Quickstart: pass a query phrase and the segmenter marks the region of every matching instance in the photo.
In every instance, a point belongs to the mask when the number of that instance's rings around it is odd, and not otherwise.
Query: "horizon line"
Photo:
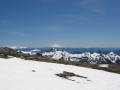
[[[109,47],[111,46],[105,47],[73,47],[67,46],[63,47],[65,46],[59,47],[46,46],[36,47],[38,46],[19,46],[15,45],[17,46],[13,45],[14,46],[18,48],[120,48],[120,47]],[[1,47],[13,47],[11,46],[0,46]]]

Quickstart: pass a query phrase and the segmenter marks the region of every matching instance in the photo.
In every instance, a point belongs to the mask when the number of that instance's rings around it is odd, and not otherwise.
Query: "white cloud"
[[[64,18],[65,21],[63,22],[67,21],[67,23],[82,23],[82,24],[89,21],[89,19],[87,17],[79,15],[73,14],[61,14],[63,15],[59,15]]]
[[[64,29],[63,27],[55,26],[47,26],[42,28],[45,30],[56,31],[60,31]]]
[[[33,30],[37,30],[46,31],[57,31],[66,30],[66,28],[61,26],[48,25],[44,26],[39,26],[33,27]]]
[[[98,9],[92,9],[93,12],[101,14],[105,14],[106,12],[102,10]]]
[[[53,3],[59,0],[42,0],[43,2],[48,3]]]
[[[80,4],[84,5],[93,4],[97,2],[98,1],[100,0],[80,0]]]
[[[5,20],[1,20],[3,21],[0,21],[1,24],[9,25],[11,23]]]
[[[9,34],[22,37],[27,37],[27,35],[23,33],[19,32],[8,32]]]
[[[106,6],[106,0],[80,0],[80,2],[79,6],[81,6],[81,7],[96,13],[101,14],[105,14],[104,6]]]
[[[50,2],[50,0],[41,0],[44,2]]]
[[[59,48],[64,47],[60,45],[56,43],[55,43],[50,47]]]

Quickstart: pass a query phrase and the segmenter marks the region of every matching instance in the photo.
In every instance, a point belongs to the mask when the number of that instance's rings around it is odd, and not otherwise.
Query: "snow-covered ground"
[[[92,69],[81,67],[74,66],[68,65],[56,64],[52,63],[40,62],[34,61],[24,60],[17,58],[4,59],[0,58],[0,90],[120,90],[120,74],[117,74],[103,71],[99,70]],[[71,77],[69,78],[76,81],[73,81],[56,76],[55,74],[62,73],[63,71],[72,72],[78,75],[79,75],[87,77],[87,79],[83,78],[73,77]]]

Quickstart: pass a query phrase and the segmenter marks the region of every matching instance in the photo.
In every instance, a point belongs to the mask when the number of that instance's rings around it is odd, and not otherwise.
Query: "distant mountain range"
[[[29,47],[19,46],[9,46],[9,48],[14,49],[24,49]]]
[[[73,54],[78,54],[86,52],[92,52],[90,53],[94,52],[98,53],[99,52],[106,54],[111,53],[109,52],[113,52],[119,55],[120,55],[120,48],[66,48],[63,47],[59,48],[55,48],[62,51],[66,51]],[[13,49],[25,51],[30,51],[36,49],[41,50],[43,52],[49,51],[53,48],[49,47],[39,48],[32,48],[24,47],[26,48],[16,47],[18,48],[13,48]]]
[[[86,63],[95,64],[120,64],[120,49],[108,48],[93,48],[87,49],[83,48],[79,49],[75,48],[74,49],[72,48],[61,48],[57,49],[53,48],[49,49],[51,48],[47,49],[49,48],[35,49],[30,49],[30,47],[28,51],[28,49],[24,50],[22,50],[20,51],[24,53],[28,54],[27,53],[32,55],[33,54],[41,53],[42,55],[43,56],[49,58],[55,59],[58,60],[73,61]],[[77,53],[75,53],[75,49],[76,50]],[[71,53],[70,51],[71,49]],[[80,51],[81,50],[81,53]],[[83,52],[84,51],[86,52]]]

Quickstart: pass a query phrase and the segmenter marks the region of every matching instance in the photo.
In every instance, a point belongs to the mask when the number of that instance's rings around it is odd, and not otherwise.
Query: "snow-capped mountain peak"
[[[56,48],[61,48],[62,46],[58,44],[54,43],[51,47]]]
[[[62,51],[55,49],[54,50],[47,52],[42,53],[43,56],[59,60],[63,59],[64,60],[70,61],[85,62],[95,64],[100,64],[104,63],[102,64],[116,63],[120,63],[120,56],[114,53],[115,52],[110,52],[109,54],[105,54],[93,53],[87,52],[79,54],[72,54],[65,51]]]
[[[14,49],[22,49],[27,48],[29,47],[19,46],[9,46],[9,48]]]
[[[66,51],[62,51],[58,49],[54,48],[51,48],[49,51],[45,52],[41,52],[40,50],[36,49],[26,52],[27,51],[20,51],[27,54],[34,55],[38,53],[42,53],[40,54],[45,57],[54,59],[58,60],[73,61],[86,63],[97,64],[112,64],[116,63],[119,64],[120,62],[120,56],[116,54],[113,52],[108,53],[108,54],[99,53],[93,52],[95,53],[88,52],[76,54],[72,54]]]

